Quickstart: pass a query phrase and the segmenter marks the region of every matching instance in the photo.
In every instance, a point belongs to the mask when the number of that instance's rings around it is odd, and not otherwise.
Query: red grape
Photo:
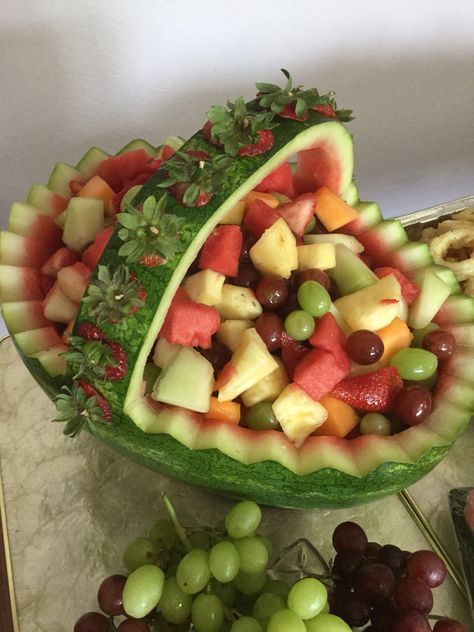
[[[267,276],[260,279],[255,290],[257,298],[263,307],[267,309],[276,309],[282,306],[288,298],[288,288],[284,278]]]
[[[371,621],[374,631],[375,632],[388,632],[391,630],[391,626],[396,616],[396,610],[392,601],[387,602],[383,602],[373,607],[371,614]]]
[[[249,264],[243,264],[239,266],[238,272],[236,276],[231,278],[228,278],[227,282],[233,285],[250,288],[255,290],[256,287],[261,278],[260,274],[253,265]]]
[[[120,624],[117,628],[117,632],[149,632],[150,630],[149,625],[145,621],[137,619],[126,619],[120,623]]]
[[[257,239],[254,235],[244,230],[243,233],[242,246],[240,256],[240,261],[243,263],[249,262],[250,260],[249,252],[253,245],[256,243]]]
[[[323,271],[315,268],[316,269],[310,269],[297,273],[296,278],[296,289],[302,285],[305,281],[312,280],[317,282],[321,285],[328,291],[331,285],[330,280],[327,274]]]
[[[380,544],[376,542],[368,542],[367,548],[366,549],[364,553],[364,557],[369,560],[374,561],[377,559],[380,549],[382,548]]]
[[[392,625],[391,632],[431,632],[431,628],[426,617],[422,614],[414,610],[404,610],[397,613],[396,618]]]
[[[395,585],[395,578],[392,570],[388,565],[372,562],[359,569],[354,579],[354,586],[356,594],[365,602],[370,605],[386,600],[392,596]]]
[[[100,608],[105,614],[113,616],[123,614],[123,607],[122,596],[123,590],[126,580],[126,576],[117,574],[116,575],[112,575],[103,580],[99,588],[97,597]]]
[[[231,354],[228,348],[223,344],[217,341],[213,341],[212,347],[208,349],[204,349],[200,348],[198,349],[201,355],[209,361],[213,367],[215,374],[217,374],[221,371],[224,366],[231,358]]]
[[[433,606],[433,596],[429,587],[420,579],[409,577],[405,577],[398,582],[395,589],[395,603],[401,608],[412,609],[425,614],[429,613]]]
[[[396,397],[394,404],[394,411],[400,420],[411,426],[419,424],[424,421],[431,411],[432,405],[432,397],[430,389],[425,386],[418,386],[414,385],[406,388]]]
[[[278,310],[278,314],[284,319],[293,311],[301,309],[298,302],[296,294],[290,293],[286,301]]]
[[[438,620],[435,624],[433,628],[433,632],[467,632],[467,631],[464,625],[457,621],[452,619],[445,618],[445,619]]]
[[[382,356],[384,352],[384,345],[382,339],[374,332],[367,330],[357,330],[350,335],[346,342],[346,350],[350,358],[355,362],[362,365],[369,365],[378,361]]]
[[[348,521],[342,523],[337,526],[333,533],[332,542],[335,550],[338,552],[345,550],[350,550],[362,553],[366,550],[368,543],[367,537],[363,529],[358,524]]]
[[[362,555],[359,551],[347,550],[343,550],[336,554],[333,564],[333,573],[337,576],[344,579],[352,577],[361,565],[363,561]]]
[[[104,615],[96,612],[88,612],[80,617],[75,624],[74,628],[74,632],[108,632],[109,628],[109,622],[108,618]]]
[[[455,340],[453,335],[446,331],[439,329],[428,333],[423,337],[422,344],[423,348],[429,351],[438,357],[438,359],[443,360],[449,358],[452,354],[455,347]]]
[[[432,589],[442,584],[446,576],[446,567],[444,562],[434,552],[427,550],[421,550],[412,554],[408,559],[406,565],[408,575],[422,580]]]
[[[400,548],[394,545],[389,544],[381,547],[378,552],[377,559],[378,562],[388,565],[392,570],[396,574],[400,573],[404,567],[405,559],[403,552]]]
[[[340,617],[349,625],[355,627],[363,626],[369,622],[370,618],[370,612],[368,607],[364,602],[360,600],[356,594],[348,591],[340,591],[337,594],[334,606],[331,611],[334,614]]]
[[[272,352],[281,347],[281,337],[283,330],[283,321],[278,315],[270,312],[265,312],[255,321],[255,329],[265,343],[269,351]]]

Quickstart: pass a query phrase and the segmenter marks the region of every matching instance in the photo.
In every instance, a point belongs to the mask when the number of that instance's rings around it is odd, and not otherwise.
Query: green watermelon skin
[[[435,446],[424,450],[412,449],[416,454],[412,460],[405,451],[404,458],[409,462],[395,462],[395,453],[383,463],[364,475],[356,476],[328,466],[308,474],[296,474],[276,461],[266,460],[256,463],[244,464],[216,449],[190,449],[169,435],[144,433],[122,410],[130,386],[131,374],[119,382],[94,384],[112,405],[114,420],[112,424],[100,424],[93,428],[93,435],[124,455],[149,468],[185,482],[207,488],[219,494],[240,498],[251,498],[264,504],[292,508],[330,508],[347,507],[370,502],[394,493],[418,480],[427,473],[445,456],[454,437],[447,438]],[[166,265],[152,269],[131,265],[147,292],[148,303],[135,314],[120,323],[106,324],[102,327],[108,338],[117,341],[127,350],[129,366],[134,366],[139,358],[143,341],[148,335],[151,323],[157,328],[156,313],[161,301],[160,314],[163,315],[180,281],[179,275],[172,276],[180,262],[178,256]],[[186,209],[171,201],[168,211],[187,218],[187,226],[181,237],[186,246],[193,243],[193,252],[197,252],[196,235],[202,244],[209,233],[210,223],[218,221],[218,209],[222,201],[233,194],[237,183],[244,183],[269,160],[269,154],[236,160],[232,173],[219,198],[215,197],[206,207]],[[285,119],[276,137],[276,143],[270,155],[275,155],[286,143],[303,130],[319,124],[333,122],[317,114],[311,114],[307,124]],[[52,399],[69,380],[65,378],[51,378],[36,359],[25,356],[19,351],[26,365],[39,384]],[[124,262],[118,256],[117,252],[122,243],[115,234],[104,253],[100,263],[114,265]],[[137,205],[148,196],[161,192],[156,186],[160,177],[159,172],[142,189],[134,201]],[[209,153],[217,151],[205,141],[199,131],[182,149],[203,148]],[[93,320],[84,304],[75,325]],[[184,254],[181,268],[185,269],[193,256]],[[363,454],[364,444],[370,452],[370,443],[360,439],[359,452]]]

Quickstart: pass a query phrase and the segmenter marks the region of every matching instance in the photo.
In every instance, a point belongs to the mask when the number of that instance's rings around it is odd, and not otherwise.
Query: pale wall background
[[[240,95],[253,96],[255,80],[281,82],[279,68],[287,67],[299,83],[337,92],[339,105],[354,109],[357,118],[351,125],[356,145],[356,176],[362,198],[378,200],[386,215],[394,215],[474,193],[474,6],[471,0],[422,0],[400,1],[350,0],[237,1],[213,0],[82,0],[76,3],[65,0],[3,0],[0,15],[0,228],[6,227],[8,207],[14,200],[23,198],[32,182],[45,182],[56,159],[75,164],[90,145],[97,144],[112,153],[133,137],[143,137],[157,144],[168,134],[190,135],[201,125],[207,106]]]

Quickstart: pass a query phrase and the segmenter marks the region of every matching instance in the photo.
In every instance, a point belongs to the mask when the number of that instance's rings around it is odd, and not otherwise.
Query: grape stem
[[[175,529],[177,535],[180,540],[188,553],[193,548],[187,536],[185,529],[180,524],[178,519],[174,508],[170,500],[164,491],[162,494],[162,501],[168,514],[171,521]]]

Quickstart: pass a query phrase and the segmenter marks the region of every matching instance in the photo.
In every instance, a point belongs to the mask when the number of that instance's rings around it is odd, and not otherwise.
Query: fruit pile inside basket
[[[428,244],[410,241],[398,220],[384,220],[376,203],[360,201],[353,177],[353,140],[344,126],[351,112],[337,109],[334,97],[294,86],[287,72],[287,85],[257,84],[256,100],[246,104],[241,97],[226,106],[213,106],[202,129],[185,143],[174,137],[157,150],[143,141],[134,141],[113,157],[93,147],[75,168],[58,162],[46,187],[34,184],[26,202],[12,204],[8,230],[0,233],[0,288],[3,316],[18,348],[32,373],[56,400],[59,421],[65,422],[65,433],[74,437],[84,426],[130,456],[167,473],[223,491],[240,494],[275,504],[305,506],[359,503],[390,493],[418,479],[438,462],[467,423],[474,408],[472,389],[474,299],[462,295],[454,271],[434,264]],[[247,477],[245,467],[252,466],[254,476]]]
[[[432,590],[444,582],[446,571],[445,563],[432,551],[422,550],[410,553],[394,545],[369,542],[365,531],[352,521],[338,524],[331,536],[336,555],[329,566],[310,542],[304,541],[314,557],[296,570],[293,562],[285,567],[285,556],[302,541],[293,542],[282,554],[275,556],[269,539],[258,533],[262,513],[255,503],[246,501],[233,505],[222,524],[212,527],[182,528],[169,501],[164,497],[172,520],[162,518],[151,527],[148,536],[136,538],[124,551],[123,561],[128,573],[111,575],[103,580],[97,594],[100,610],[83,614],[76,623],[73,632],[148,632],[152,630],[186,632],[346,632],[369,625],[370,632],[438,632],[466,632],[462,623],[431,614],[433,603]],[[301,578],[288,582],[288,576],[296,572]],[[428,619],[435,623],[432,629]]]

